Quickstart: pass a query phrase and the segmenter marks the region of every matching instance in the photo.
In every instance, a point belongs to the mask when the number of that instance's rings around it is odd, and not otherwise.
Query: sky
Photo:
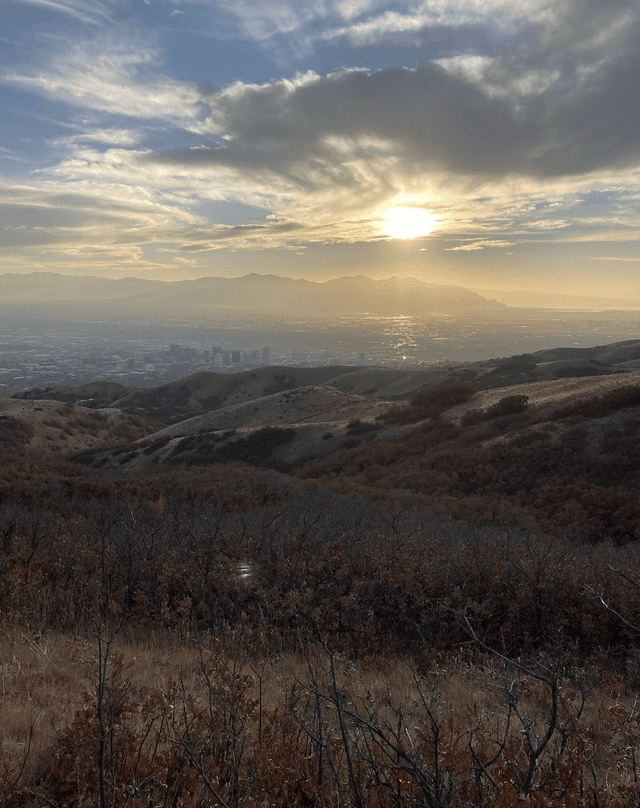
[[[211,275],[234,277],[253,272],[319,280],[356,273],[379,277],[407,275],[474,288],[525,289],[640,300],[640,0],[152,0],[0,0],[0,272],[52,271],[69,274],[173,280]]]

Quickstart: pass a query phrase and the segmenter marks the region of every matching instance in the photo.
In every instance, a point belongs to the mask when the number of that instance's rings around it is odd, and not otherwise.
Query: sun
[[[422,208],[396,207],[388,210],[384,215],[384,228],[388,236],[395,239],[411,239],[428,235],[436,229],[437,221],[435,216]]]

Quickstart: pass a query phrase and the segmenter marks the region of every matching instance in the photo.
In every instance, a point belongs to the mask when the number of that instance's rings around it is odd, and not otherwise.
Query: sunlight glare
[[[388,210],[384,216],[384,227],[387,235],[395,239],[411,239],[428,235],[437,227],[437,220],[435,216],[422,208],[396,207]]]

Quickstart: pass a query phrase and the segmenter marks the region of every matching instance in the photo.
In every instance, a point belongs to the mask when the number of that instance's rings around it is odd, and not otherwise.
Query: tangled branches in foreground
[[[598,682],[577,672],[568,673],[566,654],[516,661],[494,654],[425,655],[419,662],[366,659],[355,662],[317,642],[303,656],[258,657],[242,654],[242,630],[221,639],[203,639],[196,647],[136,646],[115,640],[100,627],[91,646],[80,649],[85,678],[66,664],[71,644],[60,637],[30,638],[23,634],[23,657],[32,661],[26,683],[35,707],[21,733],[3,723],[0,804],[13,807],[61,806],[156,806],[238,808],[251,805],[381,808],[443,808],[447,806],[512,806],[521,799],[540,806],[615,806],[637,803],[636,747],[640,739],[640,718],[636,699],[617,678]],[[58,703],[38,704],[52,693],[46,677],[59,676],[56,688]],[[64,703],[76,711],[71,720],[65,716]]]
[[[15,466],[0,477],[0,667],[3,697],[0,707],[0,808],[135,808],[197,808],[216,805],[225,808],[423,808],[513,806],[520,798],[536,805],[608,807],[639,803],[636,749],[640,740],[638,639],[640,622],[640,552],[635,544],[581,544],[503,524],[491,528],[444,522],[398,502],[360,500],[266,473],[227,469],[144,480],[47,475],[39,467]]]

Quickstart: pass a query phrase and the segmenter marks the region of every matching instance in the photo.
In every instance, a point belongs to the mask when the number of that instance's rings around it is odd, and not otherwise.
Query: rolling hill
[[[49,399],[35,400],[0,398],[0,445],[4,451],[37,458],[56,456],[63,457],[68,453],[131,442],[141,437],[157,432],[161,425],[144,416],[122,412],[117,409],[101,409],[87,408]]]
[[[166,385],[136,391],[114,401],[111,406],[138,410],[158,418],[178,421],[201,413],[224,408],[303,386],[324,384],[339,376],[353,371],[352,367],[288,368],[273,366],[232,374],[218,374],[210,372],[201,372],[181,380]]]

